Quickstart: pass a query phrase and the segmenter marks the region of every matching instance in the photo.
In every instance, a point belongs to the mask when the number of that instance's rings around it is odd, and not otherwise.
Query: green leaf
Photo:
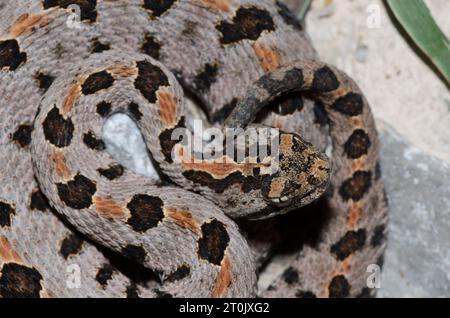
[[[428,8],[422,0],[386,0],[395,17],[413,41],[431,61],[443,76],[450,87],[450,43],[448,39],[437,25],[432,17]]]
[[[310,7],[312,0],[304,0],[299,10],[298,15],[299,20],[302,21],[304,20],[307,13]]]

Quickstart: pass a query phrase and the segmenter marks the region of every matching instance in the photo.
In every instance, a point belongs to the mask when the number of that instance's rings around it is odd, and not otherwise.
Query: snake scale
[[[0,177],[0,297],[254,297],[340,297],[373,296],[375,291],[366,286],[368,264],[381,264],[386,242],[387,207],[378,158],[379,144],[371,111],[361,91],[348,76],[331,66],[319,62],[301,25],[281,1],[264,0],[3,0],[0,4]],[[186,94],[190,93],[216,127],[248,127],[255,120],[279,129],[279,169],[274,172],[262,164],[251,165],[229,158],[225,164],[193,163],[185,158],[186,150],[181,141],[170,138],[176,128],[191,129],[189,119],[195,111]],[[314,242],[303,244],[284,273],[267,288],[257,288],[257,274],[268,251],[273,248],[273,242],[256,243],[233,219],[268,219],[254,222],[257,232],[290,210],[302,219],[302,208],[324,194],[320,201],[327,205],[327,218]],[[123,167],[108,153],[102,137],[103,123],[114,113],[124,113],[130,116],[140,129],[161,179],[155,181]],[[331,160],[316,149],[324,147],[326,137],[313,137],[328,127],[332,145]],[[67,283],[74,264],[80,284],[74,287]],[[73,21],[72,8],[79,8],[80,21]]]

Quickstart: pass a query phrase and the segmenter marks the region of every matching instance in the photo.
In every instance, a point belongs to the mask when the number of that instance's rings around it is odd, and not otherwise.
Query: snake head
[[[272,205],[279,207],[288,207],[293,209],[306,205],[319,198],[325,191],[329,183],[330,169],[329,161],[325,154],[318,151],[309,143],[303,140],[296,134],[280,132],[279,157],[279,164],[278,168],[274,174],[266,175],[262,187],[262,193],[265,199]]]

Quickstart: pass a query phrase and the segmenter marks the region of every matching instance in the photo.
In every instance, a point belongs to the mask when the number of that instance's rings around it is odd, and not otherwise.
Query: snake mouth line
[[[278,201],[272,200],[268,200],[268,202],[272,203],[272,206],[246,216],[247,219],[254,221],[262,220],[281,215],[285,214],[295,209],[301,208],[305,206],[310,204],[318,199],[324,194],[330,183],[330,179],[328,177],[328,181],[324,182],[315,188],[299,199],[292,199],[282,203],[280,199],[281,204],[275,203]]]
[[[328,186],[328,181],[327,181],[307,193],[299,199],[294,198],[290,199],[286,196],[279,198],[270,199],[267,201],[274,205],[281,208],[290,207],[288,206],[293,205],[296,207],[300,207],[309,204],[316,199],[321,196]],[[296,202],[298,202],[302,205],[298,206],[297,206]]]
[[[267,202],[275,207],[284,208],[288,207],[292,205],[295,209],[309,204],[321,197],[329,186],[331,181],[330,180],[330,176],[332,172],[330,167],[328,178],[323,182],[319,184],[311,190],[299,198],[300,197],[292,197],[291,200],[288,196],[284,196],[277,198],[266,198]]]

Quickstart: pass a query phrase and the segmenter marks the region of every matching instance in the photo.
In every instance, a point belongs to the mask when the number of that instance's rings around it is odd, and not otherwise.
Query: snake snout
[[[294,134],[282,133],[280,137],[279,169],[275,174],[266,176],[263,183],[262,190],[264,196],[271,204],[280,207],[285,207],[289,206],[293,209],[306,205],[319,198],[325,191],[329,182],[330,172],[330,165],[329,160],[326,155],[318,151],[309,143],[303,140],[298,136]]]

